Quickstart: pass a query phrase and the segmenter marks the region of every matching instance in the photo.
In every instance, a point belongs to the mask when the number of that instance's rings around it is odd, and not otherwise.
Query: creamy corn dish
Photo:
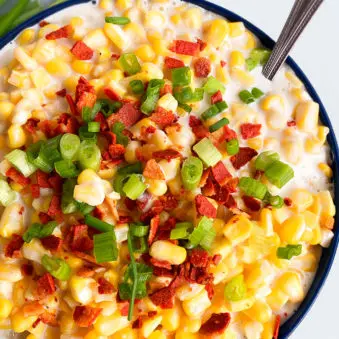
[[[71,7],[23,31],[16,40],[1,51],[0,78],[0,174],[0,244],[0,326],[3,337],[19,334],[26,338],[71,338],[100,339],[115,338],[186,339],[201,338],[278,339],[280,325],[296,310],[306,294],[315,274],[323,247],[329,247],[333,234],[335,208],[332,197],[330,151],[325,138],[330,130],[319,122],[319,105],[310,98],[303,84],[287,66],[283,67],[272,82],[262,76],[261,71],[270,54],[241,22],[231,22],[190,4],[165,1],[103,0],[96,4],[89,3]]]

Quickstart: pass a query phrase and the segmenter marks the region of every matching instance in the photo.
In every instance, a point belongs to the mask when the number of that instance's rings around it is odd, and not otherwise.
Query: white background
[[[329,114],[336,133],[339,139],[339,18],[339,0],[326,0],[303,34],[292,52],[293,57],[309,78],[320,96]],[[339,261],[337,257],[323,289],[308,315],[290,338],[295,339],[339,339],[339,331],[338,307],[339,299]],[[213,0],[217,3],[241,15],[263,30],[276,40],[294,2],[293,0]]]
[[[292,55],[307,75],[320,95],[330,116],[335,130],[339,138],[339,17],[339,0],[326,0],[314,18],[301,37],[292,53]],[[325,285],[313,307],[299,327],[290,338],[295,339],[339,339],[338,323],[339,283],[339,262],[337,257]],[[276,40],[292,5],[295,0],[208,0],[236,12],[256,25]],[[52,1],[43,0],[44,4]]]

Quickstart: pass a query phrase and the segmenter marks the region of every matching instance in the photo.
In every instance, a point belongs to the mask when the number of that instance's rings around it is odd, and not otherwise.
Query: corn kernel
[[[230,81],[230,76],[226,68],[221,66],[222,65],[216,65],[216,71],[215,69],[216,74],[216,78],[220,81],[225,84],[228,84]]]
[[[31,316],[25,317],[22,310],[19,310],[19,311],[12,315],[11,316],[11,322],[13,331],[17,333],[21,333],[29,329],[33,323],[37,320],[38,316]]]
[[[13,306],[13,305],[12,301],[4,298],[0,298],[0,318],[7,318],[10,314],[12,310]]]
[[[192,318],[200,318],[207,308],[211,306],[211,302],[205,289],[203,289],[199,294],[191,299],[183,301],[182,306],[187,316],[191,317]]]
[[[319,169],[324,173],[326,177],[331,178],[333,177],[333,172],[330,166],[329,166],[325,163],[319,163],[318,166]],[[1,108],[0,110],[1,112]]]
[[[3,121],[7,120],[11,115],[14,109],[14,104],[8,101],[0,101],[0,119]]]
[[[120,315],[120,312],[117,312],[112,315],[106,317],[101,315],[99,316],[94,324],[94,328],[97,333],[101,335],[110,336],[128,326],[129,324],[127,317],[123,316]]]
[[[155,317],[147,319],[147,320],[143,322],[141,330],[141,334],[146,338],[150,337],[150,336],[155,329],[159,326],[162,320],[162,316],[155,316]]]
[[[236,215],[229,220],[225,226],[224,231],[223,230],[224,235],[233,245],[238,244],[246,240],[250,235],[253,226],[250,220],[248,220],[245,216],[241,215]]]
[[[293,206],[298,212],[302,212],[309,208],[313,203],[313,197],[311,193],[308,190],[304,189],[295,189],[291,194],[291,198],[293,202]]]
[[[180,322],[180,313],[178,307],[175,307],[171,309],[167,309],[162,312],[162,323],[161,323],[164,329],[171,332],[174,331],[175,331],[179,328]]]
[[[289,71],[288,70],[285,74],[285,76],[291,83],[294,87],[299,88],[303,87],[303,83],[301,81],[293,72]]]
[[[231,68],[242,68],[245,64],[245,59],[243,55],[240,51],[232,51],[230,56],[230,60],[229,64]]]
[[[40,28],[38,32],[38,37],[41,38],[45,37],[48,34],[60,28],[58,25],[54,24],[49,24],[42,27]]]
[[[147,191],[156,196],[163,196],[167,191],[167,185],[165,180],[159,180],[147,178],[145,178],[145,183],[148,187],[147,186]]]
[[[53,59],[46,64],[46,69],[49,73],[53,75],[62,77],[66,77],[70,74],[71,70],[69,66],[66,62],[57,59]]]
[[[230,32],[230,36],[233,38],[238,37],[244,34],[245,32],[245,27],[243,23],[241,22],[230,22],[229,24]]]
[[[209,23],[209,24],[205,33],[205,41],[210,44],[217,48],[220,47],[229,34],[229,25],[226,20],[222,19],[216,19]]]
[[[166,22],[166,18],[165,17],[161,12],[153,10],[152,10],[145,12],[144,23],[145,27],[150,28],[157,28],[162,27],[164,26]]]
[[[201,8],[190,8],[183,12],[182,13],[182,17],[184,22],[186,26],[192,29],[198,29],[201,27],[202,21],[202,13],[200,9]]]
[[[46,87],[50,84],[51,80],[49,75],[44,68],[38,68],[30,73],[30,76],[33,83],[36,88],[42,89]]]
[[[318,198],[320,199],[321,211],[321,215],[323,215],[334,216],[336,212],[336,208],[333,201],[330,191],[326,190],[328,191],[322,191],[317,194]]]
[[[105,23],[104,26],[104,31],[107,37],[113,42],[115,46],[121,50],[124,50],[128,48],[130,44],[130,41],[128,37],[121,27],[116,25],[108,24],[110,23]]]
[[[156,259],[159,260],[167,261],[174,265],[179,265],[185,261],[187,255],[186,250],[185,248],[175,245],[167,241],[163,241],[161,240],[153,243],[150,249],[150,255]]]
[[[109,41],[105,34],[104,30],[99,28],[97,29],[91,30],[91,31],[87,33],[83,39],[84,43],[92,49],[108,48]]]
[[[8,147],[15,149],[15,148],[19,148],[25,145],[27,140],[26,135],[23,129],[20,125],[14,124],[13,124],[9,127],[8,132]]]
[[[255,301],[255,298],[251,296],[250,296],[238,301],[230,302],[230,310],[233,312],[239,312],[244,311],[250,309],[253,305]]]
[[[36,69],[38,66],[38,64],[36,60],[27,54],[26,50],[24,48],[20,47],[16,47],[14,51],[14,56],[19,62],[23,67],[25,69],[28,71],[32,71]]]
[[[35,30],[33,29],[25,29],[21,34],[18,39],[19,44],[22,45],[29,44],[33,42],[35,38]]]
[[[319,104],[316,103],[312,101],[305,101],[307,102],[302,102],[297,105],[295,115],[295,119],[297,126],[301,131],[309,133],[314,133],[316,130],[318,126],[319,114]]]
[[[63,83],[68,92],[74,93],[77,85],[78,84],[79,76],[74,76],[76,75],[72,76],[71,76],[65,79]]]
[[[270,319],[272,315],[272,311],[271,309],[266,302],[258,300],[257,300],[250,309],[246,310],[245,313],[248,316],[253,320],[261,323],[265,323],[270,320]]]
[[[115,4],[118,9],[121,10],[125,10],[131,7],[132,7],[133,4],[131,0],[117,0]]]
[[[234,79],[243,85],[247,87],[251,86],[253,85],[255,81],[253,76],[248,72],[242,69],[237,68],[233,68],[235,69],[232,69],[231,74]]]
[[[80,302],[80,303],[85,305],[90,303],[93,299],[93,289],[96,285],[96,283],[94,279],[90,278],[85,278],[75,275],[73,276],[72,276],[69,283],[69,287],[72,295],[75,301]]]
[[[151,339],[166,339],[167,337],[164,333],[159,330],[154,331],[153,334],[152,332],[148,338]]]
[[[278,311],[287,303],[289,299],[288,295],[287,295],[279,289],[275,288],[272,292],[267,298],[266,301],[273,311]]]
[[[110,10],[112,6],[112,1],[110,0],[100,0],[99,7],[100,8],[106,10]]]
[[[304,297],[304,293],[302,285],[300,275],[296,272],[287,272],[280,276],[280,277],[276,283],[277,288],[280,288],[281,291],[287,295],[292,302],[300,302]]]
[[[74,60],[72,63],[72,67],[75,72],[82,74],[89,74],[92,68],[92,64],[88,62],[81,60]]]
[[[147,62],[153,61],[156,55],[151,46],[146,44],[140,46],[134,51],[135,55],[141,59],[142,61]]]
[[[175,14],[171,16],[170,19],[171,20],[173,24],[178,25],[180,23],[181,19],[181,18],[180,14]]]
[[[280,227],[279,231],[279,235],[282,241],[287,243],[290,244],[298,244],[305,230],[305,220],[303,215],[294,215],[285,221],[283,223]]]

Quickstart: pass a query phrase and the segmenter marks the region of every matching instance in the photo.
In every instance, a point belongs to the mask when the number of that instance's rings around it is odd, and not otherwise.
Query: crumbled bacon
[[[211,64],[210,60],[204,57],[201,57],[196,60],[193,65],[195,76],[201,78],[206,78],[209,74],[211,71]]]
[[[125,154],[126,150],[124,146],[120,144],[112,144],[110,145],[109,146],[108,151],[110,155],[112,158],[113,159],[119,158]]]
[[[153,242],[155,238],[159,227],[160,219],[159,215],[157,215],[153,217],[150,222],[150,229],[148,237],[148,243],[150,246]]]
[[[53,252],[57,252],[61,250],[63,242],[62,239],[56,236],[52,235],[46,237],[41,239],[41,242],[44,247],[45,248]]]
[[[231,157],[230,160],[234,168],[238,170],[239,169],[245,165],[253,158],[258,154],[257,151],[249,147],[240,147],[239,152]]]
[[[78,251],[83,252],[88,251],[93,249],[93,241],[88,235],[88,226],[84,224],[78,224],[80,225],[75,225],[71,226],[68,236],[68,240],[70,249],[73,251]]]
[[[237,190],[237,189],[239,182],[239,178],[230,178],[232,179],[228,180],[225,186],[227,190],[231,193],[235,193]]]
[[[240,129],[241,133],[243,139],[247,140],[248,139],[253,138],[260,135],[260,133],[262,125],[260,124],[245,123],[240,125]]]
[[[210,197],[215,195],[217,191],[217,189],[216,185],[211,178],[208,178],[205,185],[202,188],[202,192],[204,196]]]
[[[296,121],[294,120],[290,120],[292,121],[288,121],[287,124],[288,127],[295,127],[296,125]]]
[[[222,94],[220,90],[219,90],[211,96],[211,103],[212,105],[222,101],[223,99]]]
[[[78,83],[76,87],[75,96],[75,101],[77,102],[80,98],[82,94],[82,93],[87,92],[94,94],[95,94],[95,90],[94,88],[85,77],[81,76],[78,81]]]
[[[165,287],[163,288],[158,290],[151,295],[150,296],[151,301],[157,306],[158,306],[163,309],[168,309],[173,308],[174,304],[174,299],[175,293],[174,289],[173,289],[169,287]]]
[[[37,184],[38,184],[40,188],[49,188],[51,187],[49,182],[48,181],[48,177],[49,177],[48,173],[46,173],[40,170],[37,170],[36,174]]]
[[[150,119],[154,122],[159,125],[163,128],[170,125],[175,122],[177,118],[176,118],[175,114],[172,111],[168,111],[163,108],[159,106],[159,107],[156,108],[155,112],[151,115]]]
[[[35,199],[40,197],[40,188],[38,184],[31,184],[30,187],[31,193],[33,198]]]
[[[28,119],[26,123],[25,123],[23,127],[27,130],[26,131],[30,133],[31,134],[35,134],[36,132],[37,126],[38,128],[38,122],[39,124],[40,120],[35,118],[31,118],[29,119]]]
[[[119,309],[121,315],[123,316],[127,316],[129,312],[129,304],[130,304],[128,300],[118,300],[119,294],[117,294],[118,309]]]
[[[219,140],[220,143],[224,141],[228,142],[234,139],[237,139],[237,135],[235,131],[229,128],[228,125],[225,125],[223,128],[223,133]]]
[[[142,318],[140,315],[133,323],[132,326],[133,329],[139,329],[141,328],[143,323]]]
[[[215,194],[212,198],[220,204],[225,204],[227,201],[229,197],[230,193],[226,186],[222,187],[220,186],[216,186],[215,189]]]
[[[71,35],[73,31],[73,29],[71,25],[68,25],[64,26],[59,29],[49,33],[44,37],[48,40],[55,40],[63,38],[69,38]]]
[[[261,204],[260,200],[253,198],[255,197],[247,196],[243,196],[242,198],[246,207],[255,212],[260,210],[261,208]]]
[[[108,281],[105,278],[101,277],[98,280],[98,293],[101,294],[112,294],[114,291],[115,290],[113,285]]]
[[[76,306],[76,307],[73,314],[73,318],[76,324],[80,327],[90,327],[95,321],[97,317],[98,317],[102,310],[101,308],[96,308],[88,306]]]
[[[195,197],[195,202],[197,211],[200,215],[209,217],[210,218],[216,218],[217,214],[217,210],[215,206],[205,197],[202,195],[200,194]]]
[[[201,120],[196,117],[192,115],[190,115],[189,118],[189,126],[191,127],[192,131],[197,139],[199,140],[205,138],[203,137],[208,137],[210,133],[209,132],[207,128],[202,124]]]
[[[219,335],[223,333],[226,329],[230,323],[231,317],[229,313],[221,313],[219,314],[213,313],[211,317],[202,325],[199,331],[200,334],[205,335]]]
[[[291,198],[286,197],[285,199],[284,197],[284,201],[285,205],[289,207],[292,206],[292,202],[293,203]]]
[[[30,276],[32,275],[34,270],[33,271],[33,266],[30,264],[22,264],[20,268],[21,269],[21,273],[25,276]]]
[[[221,67],[225,67],[227,64],[227,62],[223,60],[221,60],[220,63]]]
[[[168,149],[166,150],[153,152],[153,157],[157,159],[165,159],[169,161],[170,160],[176,158],[181,158],[182,156],[180,152],[176,150],[172,149]]]
[[[168,69],[179,68],[184,67],[185,65],[183,61],[178,59],[173,58],[166,56],[164,61],[165,65]]]
[[[189,55],[193,56],[198,54],[200,50],[200,45],[201,44],[192,42],[181,40],[174,40],[172,44],[169,49],[173,52],[178,54]]]
[[[165,83],[163,87],[160,90],[160,97],[164,95],[169,93],[171,94],[173,93],[173,89],[171,84],[167,83]]]
[[[136,107],[133,103],[125,103],[118,111],[117,113],[111,115],[107,120],[108,123],[111,127],[115,122],[119,121],[123,123],[127,128],[132,126],[133,125],[140,119],[142,115],[141,113]]]
[[[218,265],[222,259],[222,256],[220,254],[216,254],[212,257],[212,261],[214,265]]]
[[[176,197],[170,193],[167,194],[159,197],[159,198],[163,206],[165,211],[170,211],[174,209],[178,206],[178,201]]]
[[[148,160],[145,167],[143,171],[143,176],[147,178],[158,180],[165,180],[165,176],[160,166],[154,159],[149,159],[151,160]]]
[[[107,122],[104,116],[100,111],[99,113],[97,113],[94,119],[95,122],[99,122],[100,124],[100,131],[103,132],[108,131],[109,129]]]
[[[219,161],[213,168],[212,166],[212,174],[217,183],[222,186],[226,184],[228,180],[232,178],[232,176],[230,172],[227,169],[223,162]]]
[[[53,277],[52,276],[50,273],[45,273],[44,275],[40,277],[37,281],[37,293],[40,299],[52,294],[56,291],[56,289]]]
[[[78,101],[76,103],[76,107],[78,112],[82,112],[82,110],[84,107],[88,107],[92,108],[96,102],[97,98],[96,94],[95,94],[88,92],[83,92],[80,97]]]
[[[73,116],[69,114],[65,113],[62,113],[58,119],[58,125],[55,130],[56,135],[68,133],[77,134],[80,126],[78,120]]]
[[[202,51],[206,48],[207,44],[207,43],[198,38],[197,41],[197,43],[199,44],[199,48],[201,52]]]
[[[76,273],[76,275],[82,277],[86,278],[93,277],[95,274],[95,270],[93,268],[85,266],[81,267]]]
[[[86,45],[83,41],[77,41],[73,46],[71,49],[71,52],[77,59],[82,60],[88,60],[92,59],[94,52],[91,48]]]
[[[281,316],[279,315],[277,315],[275,321],[274,329],[273,334],[273,339],[278,339],[279,335],[280,326],[281,320]]]
[[[48,183],[49,183],[51,188],[53,188],[53,189],[56,194],[61,194],[62,192],[62,188],[63,180],[57,173],[53,173],[48,179]]]
[[[214,290],[213,285],[214,284],[210,283],[206,285],[205,284],[205,289],[207,292],[207,294],[210,300],[212,300],[214,295]]]
[[[16,183],[22,186],[26,186],[30,184],[31,181],[30,178],[27,178],[17,170],[15,168],[11,167],[5,173],[7,177]]]
[[[76,105],[71,95],[70,94],[66,94],[65,98],[69,106],[70,110],[70,112],[74,115],[79,115],[79,113],[78,113]]]
[[[163,268],[169,270],[171,270],[171,265],[168,261],[158,260],[154,258],[150,258],[150,263],[154,266],[159,268]]]
[[[65,97],[67,93],[67,92],[66,88],[64,88],[56,92],[56,95],[61,97]]]
[[[45,311],[45,312],[40,315],[38,319],[42,321],[43,323],[53,327],[55,327],[59,326],[59,324],[57,320],[56,314],[54,313],[50,313]]]
[[[21,255],[21,251],[20,253],[21,248],[24,243],[24,242],[21,236],[16,234],[13,234],[12,238],[9,243],[6,244],[3,249],[5,257],[14,258],[19,258]]]
[[[48,22],[44,20],[43,20],[39,22],[39,27],[41,27],[41,28],[46,26],[49,25],[49,22]]]
[[[202,249],[193,249],[191,252],[189,259],[190,263],[195,267],[201,267],[206,268],[209,262],[209,255],[207,251]]]
[[[228,208],[231,209],[237,208],[237,204],[233,196],[231,195],[229,195],[227,200],[224,205]]]
[[[25,304],[22,306],[22,311],[25,317],[36,316],[40,315],[41,314],[45,311],[42,305],[37,301],[33,301]]]
[[[42,224],[45,224],[52,220],[50,216],[46,213],[42,212],[39,212],[39,216],[38,214],[40,220]]]

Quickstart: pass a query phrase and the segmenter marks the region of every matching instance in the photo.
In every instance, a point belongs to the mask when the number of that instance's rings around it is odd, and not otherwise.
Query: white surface
[[[320,96],[329,114],[336,133],[339,137],[339,117],[338,113],[339,75],[338,59],[339,49],[336,37],[339,31],[339,22],[337,16],[339,12],[339,0],[326,0],[301,37],[292,53],[292,55],[309,78]],[[339,335],[337,314],[339,295],[339,262],[337,257],[328,278],[317,300],[304,320],[290,338],[295,339],[338,339]],[[262,29],[276,40],[279,33],[288,15],[290,9],[294,1],[290,0],[214,0],[219,4],[238,13]]]

